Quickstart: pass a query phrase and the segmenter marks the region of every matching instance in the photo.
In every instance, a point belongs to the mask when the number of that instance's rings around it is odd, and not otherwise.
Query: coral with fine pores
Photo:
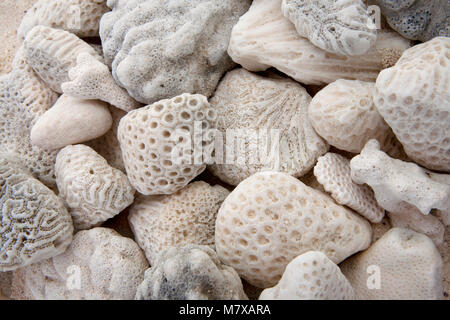
[[[366,183],[374,190],[377,201],[380,206],[392,213],[410,210],[411,206],[417,208],[421,213],[425,215],[429,214],[432,209],[447,210],[450,208],[450,186],[433,180],[429,177],[424,169],[413,163],[394,159],[390,157],[380,150],[380,144],[375,140],[370,140],[358,156],[354,157],[350,162],[352,179],[357,183],[361,184]]]
[[[82,231],[75,234],[73,242],[63,254],[36,264],[17,270],[13,282],[12,299],[43,300],[129,300],[134,298],[138,285],[144,280],[144,272],[149,266],[142,251],[133,240],[123,237],[113,230],[106,228],[95,228],[90,230]]]
[[[332,53],[347,55],[361,55],[367,52],[375,43],[377,35],[375,24],[372,21],[366,6],[361,0],[323,0],[319,1],[307,0],[282,0],[282,13],[294,24],[299,35],[308,38],[313,44],[322,49]]]
[[[375,87],[375,83],[355,80],[348,80],[340,79],[328,85],[316,94],[309,105],[308,112],[310,120],[312,125],[319,135],[325,139],[328,143],[342,150],[354,153],[359,153],[369,139],[377,139],[383,146],[393,135],[392,131],[378,112],[373,101],[373,94]]]
[[[376,299],[381,300],[429,299],[436,300],[442,298],[442,260],[439,253],[433,243],[428,237],[408,229],[394,228],[389,231],[368,249],[344,261],[339,267],[350,282],[355,292],[357,299],[368,300]]]
[[[381,8],[381,11],[386,18],[390,26],[406,38],[414,40],[428,41],[435,37],[442,36],[450,37],[450,2],[447,0],[406,0],[395,1],[391,0],[371,0]]]
[[[77,64],[69,72],[70,82],[66,82],[61,85],[62,91],[67,95],[82,99],[98,99],[107,102],[112,105],[127,112],[136,109],[142,105],[128,95],[128,93],[115,82],[108,67],[90,54],[86,52],[81,52],[77,58]]]
[[[64,147],[58,154],[55,166],[57,185],[61,196],[70,210],[74,223],[75,229],[88,229],[98,226],[104,221],[117,215],[134,201],[134,195],[135,191],[130,184],[125,174],[121,171],[110,166],[102,157],[89,147],[84,145],[77,145]]]
[[[72,240],[73,225],[72,220],[64,205],[63,201],[39,181],[33,178],[26,168],[16,159],[4,154],[0,154],[0,205],[2,209],[0,213],[0,272],[14,270],[58,255],[64,252]]]
[[[354,292],[349,282],[342,273],[337,265],[330,260],[326,255],[318,251],[310,251],[295,258],[287,265],[282,277],[276,286],[264,290],[259,297],[259,300],[350,300],[354,299]]]
[[[227,54],[227,50],[231,29],[238,19],[249,7],[251,0],[189,0],[173,1],[169,0],[155,1],[151,0],[141,1],[118,0],[107,2],[112,11],[102,16],[100,31],[106,62],[111,65],[113,75],[119,85],[127,89],[130,95],[138,101],[148,104],[188,92],[202,94],[208,97],[212,94],[222,74],[234,65]]]
[[[185,186],[206,168],[206,163],[211,162],[213,157],[215,132],[217,117],[217,113],[209,104],[205,96],[197,94],[184,94],[170,99],[166,99],[145,107],[130,112],[121,119],[118,130],[118,136],[128,177],[136,190],[145,195],[168,194],[174,193]]]
[[[57,151],[48,151],[31,144],[30,133],[31,129],[39,117],[43,114],[54,104],[58,97],[35,73],[26,61],[25,54],[22,47],[16,55],[13,65],[13,70],[8,74],[0,77],[0,148],[10,154],[20,159],[27,168],[32,174],[46,185],[50,187],[55,187],[54,167]]]
[[[371,241],[371,226],[366,220],[348,209],[335,203],[329,196],[307,186],[288,174],[277,172],[261,172],[253,175],[239,184],[225,200],[219,211],[216,224],[215,243],[218,255],[222,262],[236,269],[240,276],[253,285],[263,288],[274,286],[280,279],[287,264],[297,256],[311,250],[324,252],[333,263],[338,263],[353,254],[368,247]]]
[[[264,71],[270,67],[274,67],[287,75],[304,84],[327,84],[340,79],[354,79],[366,81],[374,81],[382,68],[383,54],[383,49],[390,49],[401,52],[410,47],[410,42],[392,31],[379,30],[377,42],[366,54],[358,56],[344,56],[327,52],[313,45],[309,40],[298,35],[294,25],[281,12],[281,0],[254,0],[248,12],[240,18],[239,22],[233,27],[228,52],[232,59],[250,71]]]
[[[450,38],[438,37],[430,41],[413,47],[405,51],[398,62],[393,67],[383,70],[377,78],[374,99],[377,109],[402,144],[407,155],[415,162],[430,169],[435,170],[450,172],[450,141],[448,134],[450,127]]]
[[[244,292],[241,280],[234,269],[221,263],[216,254],[209,246],[189,245],[177,248],[171,248],[161,254],[157,265],[153,266],[145,272],[145,276],[144,280],[138,287],[135,299],[138,300],[244,300],[248,299]]]
[[[103,135],[112,127],[112,118],[106,103],[96,100],[84,100],[65,95],[62,95],[49,110],[39,117],[31,130],[30,137],[32,145],[48,150],[60,149],[68,145],[80,143],[94,139]]]
[[[59,93],[62,93],[61,85],[65,82],[70,81],[69,72],[72,68],[76,66],[78,54],[82,52],[89,53],[98,60],[102,62],[103,58],[95,51],[95,49],[72,33],[44,26],[37,26],[32,29],[28,33],[24,41],[24,49],[27,60],[33,69],[45,83],[49,85],[51,89]]]
[[[296,177],[301,176],[311,169],[318,157],[328,151],[328,145],[316,133],[311,125],[306,111],[312,98],[301,85],[285,77],[265,77],[257,75],[240,68],[230,72],[223,78],[210,101],[218,115],[218,130],[222,136],[223,149],[215,148],[216,162],[208,168],[222,180],[232,185],[236,185],[256,172],[269,170],[285,172]],[[218,158],[221,153],[223,158]]]
[[[75,34],[80,37],[93,37],[98,36],[99,26],[100,19],[104,13],[108,11],[106,4],[107,0],[39,0],[28,10],[21,23],[17,31],[18,36],[22,40],[26,37],[27,33],[36,25],[41,25],[68,31]]]
[[[150,264],[154,265],[160,253],[170,247],[179,247],[188,244],[209,245],[214,247],[214,232],[217,213],[223,201],[229,194],[228,190],[218,185],[212,186],[202,181],[195,181],[172,195],[148,196],[139,196],[131,208],[128,219],[136,240],[145,253]]]
[[[352,181],[350,163],[350,161],[344,157],[334,153],[328,153],[318,159],[316,166],[314,168],[314,174],[320,184],[322,184],[325,190],[330,193],[337,203],[348,206],[373,223],[379,223],[383,218],[385,213],[384,209],[379,206],[375,198],[372,190],[366,185],[359,185]]]

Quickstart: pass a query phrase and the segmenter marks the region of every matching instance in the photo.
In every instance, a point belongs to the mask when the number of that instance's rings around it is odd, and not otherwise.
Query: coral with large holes
[[[211,162],[213,158],[217,113],[209,104],[205,96],[197,94],[183,94],[171,99],[166,99],[140,109],[134,110],[121,119],[118,130],[118,137],[122,151],[126,171],[132,185],[141,193],[145,195],[166,194],[172,194],[184,187],[206,168],[206,163]]]

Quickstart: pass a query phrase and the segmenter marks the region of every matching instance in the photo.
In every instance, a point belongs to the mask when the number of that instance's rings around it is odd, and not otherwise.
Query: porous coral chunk
[[[282,277],[278,284],[271,288],[265,289],[261,294],[258,300],[352,300],[354,297],[354,292],[349,282],[341,272],[338,266],[334,263],[324,254],[318,251],[310,251],[295,258],[287,265]]]
[[[217,117],[215,110],[211,108],[206,98],[202,95],[184,94],[173,98],[164,100],[130,112],[119,123],[118,136],[128,177],[136,190],[145,195],[166,194],[174,193],[185,186],[206,168],[206,163],[212,161]]]
[[[248,299],[244,292],[241,280],[234,269],[221,263],[216,254],[210,247],[195,245],[187,245],[187,246],[176,248],[171,248],[161,254],[158,264],[149,269],[145,273],[145,278],[138,288],[135,299],[138,300],[244,300]]]
[[[342,206],[338,205],[328,196],[305,185],[290,175],[278,172],[261,172],[253,175],[239,184],[225,200],[220,209],[217,217],[215,239],[217,252],[222,262],[235,268],[239,275],[253,285],[264,288],[274,286],[280,279],[287,264],[297,256],[311,250],[324,252],[333,263],[338,263],[353,254],[368,247],[371,241],[371,228],[369,223],[363,218]]]

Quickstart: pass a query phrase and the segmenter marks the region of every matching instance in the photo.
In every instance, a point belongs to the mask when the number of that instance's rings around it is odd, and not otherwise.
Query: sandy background
[[[28,9],[32,7],[37,0],[0,0],[0,75],[10,72],[11,67],[11,63],[18,48],[21,45],[17,39],[17,29],[24,15]]]

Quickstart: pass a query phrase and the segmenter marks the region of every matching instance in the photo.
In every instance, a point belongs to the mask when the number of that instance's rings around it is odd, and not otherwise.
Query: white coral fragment
[[[429,169],[450,172],[450,140],[449,136],[450,128],[450,37],[437,37],[432,40],[415,46],[405,51],[395,66],[382,71],[377,78],[374,100],[379,112],[393,131],[402,144],[407,155],[415,162]]]
[[[359,153],[367,142],[371,139],[377,139],[383,145],[388,144],[393,135],[392,131],[378,112],[373,101],[373,94],[375,87],[375,83],[355,80],[348,80],[340,79],[328,85],[316,94],[309,105],[308,112],[312,125],[319,135],[323,137],[328,143],[339,149],[354,153]]]
[[[108,67],[87,52],[83,52],[78,55],[76,66],[69,71],[70,82],[66,82],[61,85],[62,91],[66,94],[81,99],[98,99],[107,102],[112,105],[127,112],[136,109],[142,105],[129,96],[126,90],[117,85],[111,74]]]
[[[72,220],[64,205],[63,201],[39,181],[33,178],[26,168],[15,159],[3,153],[0,156],[0,205],[1,209],[0,214],[0,272],[14,270],[58,255],[64,252],[72,240],[73,225]]]
[[[212,186],[201,180],[190,184],[172,195],[152,196],[139,196],[131,208],[128,218],[136,240],[145,253],[151,265],[155,264],[160,253],[170,247],[179,247],[188,244],[209,245],[214,247],[214,232],[217,213],[223,201],[229,194],[228,190],[218,185]]]
[[[217,120],[217,113],[209,104],[205,96],[197,94],[184,94],[170,99],[166,99],[145,107],[129,112],[120,122],[118,130],[118,136],[128,177],[136,190],[145,195],[170,194],[174,193],[185,186],[206,168],[206,163],[211,162],[213,157],[215,132]]]
[[[335,153],[328,153],[319,158],[317,163],[314,169],[314,173],[319,183],[323,185],[324,189],[340,204],[345,205],[351,208],[373,223],[379,223],[384,216],[384,209],[379,206],[375,198],[372,190],[366,185],[359,185],[352,181],[350,164],[349,160]]]
[[[375,140],[370,140],[358,156],[354,157],[350,162],[352,179],[357,183],[366,183],[374,190],[376,199],[381,206],[391,213],[400,212],[410,209],[410,206],[416,207],[422,214],[427,215],[432,209],[447,210],[450,208],[450,186],[432,180],[424,169],[413,163],[407,162],[391,158],[380,150],[380,144]]]
[[[381,30],[378,35],[378,39],[373,48],[363,55],[357,56],[344,56],[327,52],[313,45],[309,40],[298,35],[294,25],[281,12],[281,0],[254,0],[248,12],[240,18],[239,22],[235,25],[232,31],[228,52],[232,59],[250,71],[261,71],[274,67],[298,81],[304,84],[327,84],[339,79],[354,79],[366,81],[374,81],[382,67],[382,54],[380,50],[388,48],[397,50],[401,52],[410,47],[410,42],[394,32]]]
[[[28,10],[21,23],[17,31],[18,36],[22,40],[26,37],[27,33],[36,25],[41,25],[64,30],[75,34],[80,37],[94,37],[98,36],[99,26],[100,19],[104,13],[108,11],[106,4],[107,0],[39,0]]]
[[[253,285],[263,288],[274,286],[280,279],[287,264],[297,256],[311,250],[322,252],[335,263],[339,263],[349,256],[368,247],[371,241],[371,226],[365,219],[346,208],[335,203],[329,196],[307,186],[295,178],[285,173],[275,172],[261,172],[253,175],[240,183],[223,202],[217,217],[215,237],[216,250],[222,262],[236,269],[240,276]]]
[[[435,300],[442,299],[442,259],[432,241],[426,236],[408,229],[394,228],[389,231],[368,249],[344,261],[340,266],[343,273],[350,282],[355,292],[357,299],[368,300]]]
[[[17,276],[13,278],[13,299],[45,300],[129,300],[134,298],[138,285],[144,280],[144,272],[149,266],[142,251],[133,240],[123,237],[113,230],[106,228],[95,228],[90,230],[82,231],[75,234],[73,242],[65,252],[58,256],[16,271]],[[75,275],[79,276],[79,283],[74,280]]]
[[[282,5],[283,14],[294,24],[299,35],[307,38],[315,45],[320,48],[329,52],[344,55],[361,55],[366,53],[375,43],[377,36],[376,27],[372,20],[366,7],[362,0],[323,0],[319,1],[307,0],[283,0]]]
[[[59,93],[63,92],[61,86],[64,82],[70,81],[69,74],[70,69],[76,66],[78,54],[82,52],[89,53],[98,60],[102,62],[103,58],[91,46],[73,34],[69,32],[44,26],[36,26],[28,33],[24,41],[24,48],[26,57],[28,62],[41,79],[49,85],[51,89]]]
[[[293,80],[283,77],[265,77],[251,73],[241,67],[230,72],[223,78],[210,101],[211,105],[218,112],[218,129],[222,135],[224,144],[216,149],[216,163],[208,168],[222,180],[232,185],[236,185],[256,172],[265,171],[282,171],[297,177],[301,176],[311,169],[319,156],[325,153],[328,149],[327,143],[317,135],[310,123],[307,112],[311,98],[304,88]],[[219,158],[219,154],[223,154],[223,158]]]
[[[310,251],[295,258],[287,265],[282,277],[276,286],[264,290],[260,295],[259,300],[352,300],[354,297],[354,292],[349,282],[341,272],[338,266],[334,263],[324,254],[318,251]]]

